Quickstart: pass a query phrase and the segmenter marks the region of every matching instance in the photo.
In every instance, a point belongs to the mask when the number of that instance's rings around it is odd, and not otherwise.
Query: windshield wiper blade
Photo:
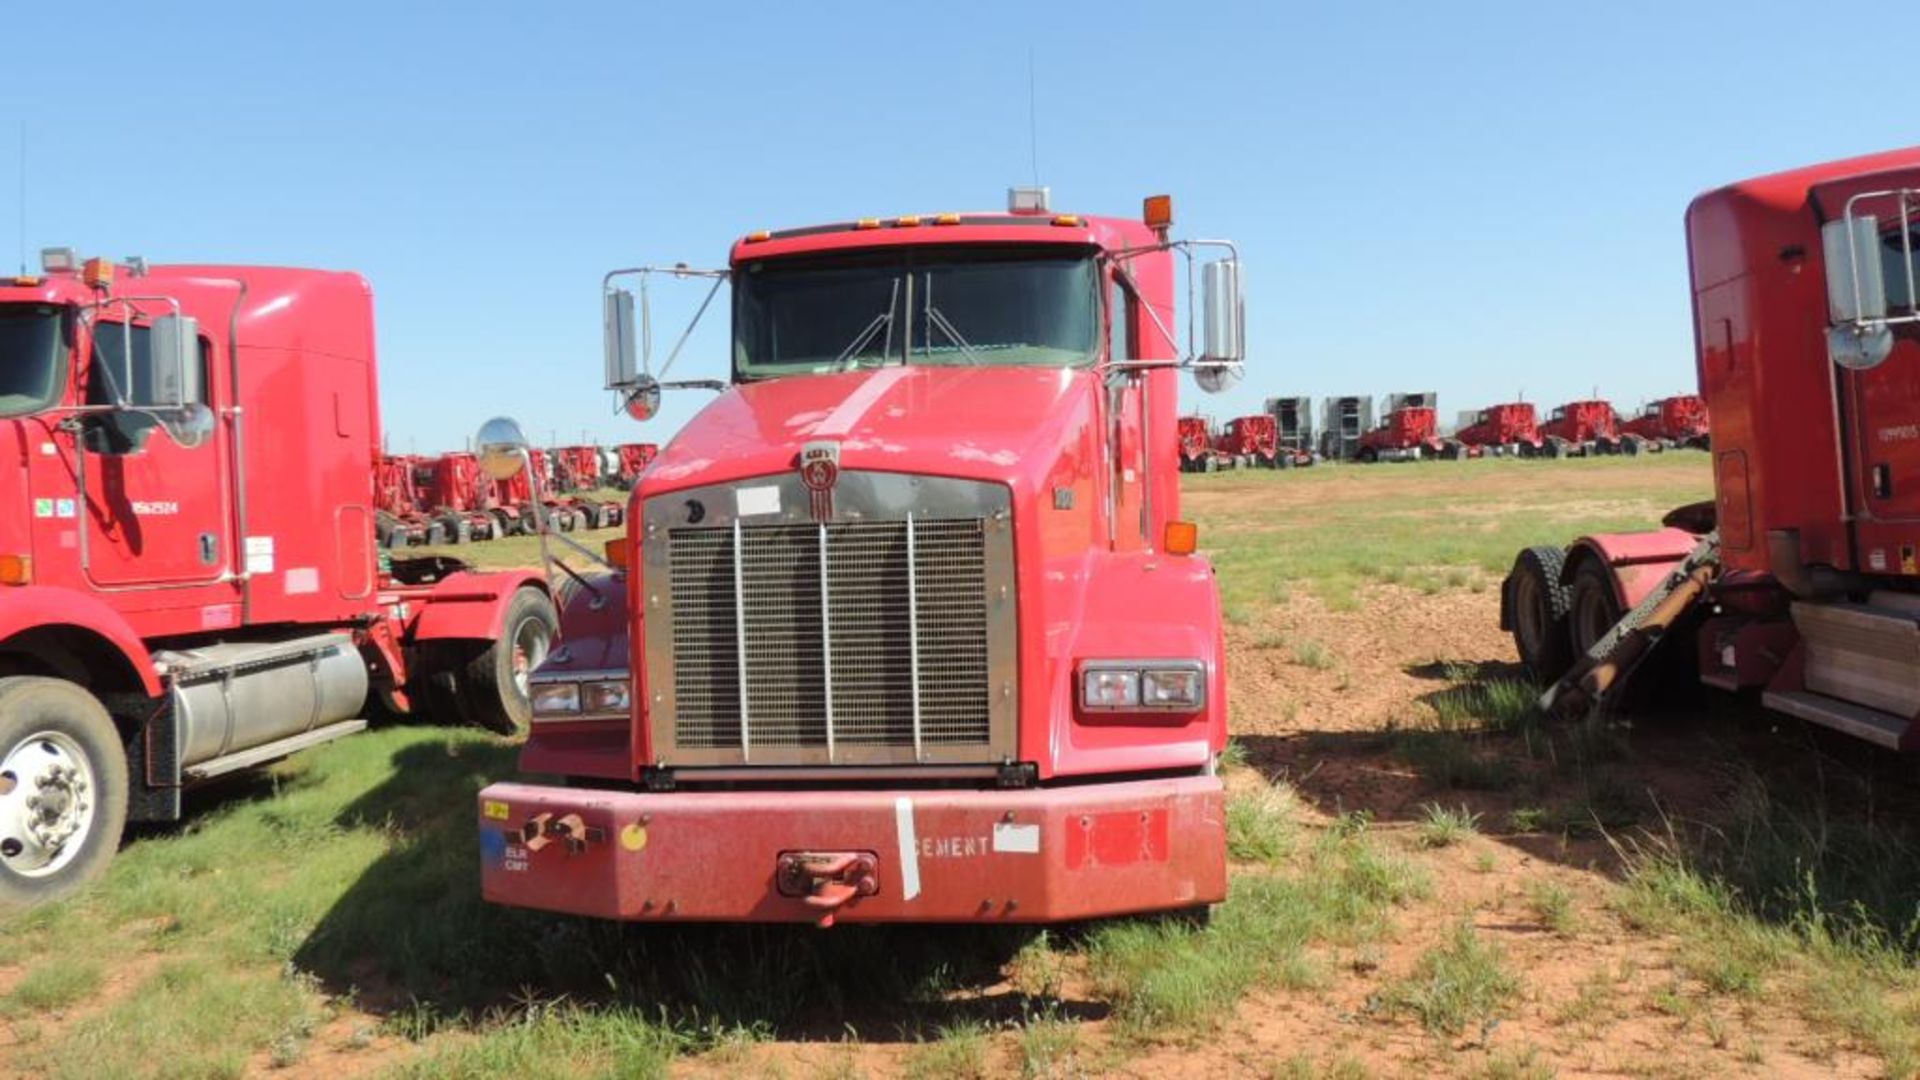
[[[960,350],[969,363],[977,366],[984,362],[981,356],[964,338],[946,317],[936,308],[929,304],[925,310],[929,325],[936,327]]]
[[[892,284],[888,307],[865,326],[833,361],[835,369],[843,371],[851,367],[850,360],[858,355],[883,327],[887,332],[880,355],[883,362],[890,349],[894,318],[894,310],[897,304],[900,282],[897,277]]]

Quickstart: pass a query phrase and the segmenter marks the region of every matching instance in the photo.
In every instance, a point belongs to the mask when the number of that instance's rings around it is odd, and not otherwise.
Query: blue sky
[[[14,143],[24,120],[28,147],[26,244],[173,261],[269,262],[360,270],[376,288],[385,423],[394,450],[457,447],[485,416],[509,411],[537,438],[663,439],[709,396],[674,393],[662,418],[642,427],[616,414],[600,388],[598,277],[608,268],[647,260],[717,265],[740,232],[844,217],[993,207],[1029,176],[1028,57],[1035,57],[1040,174],[1061,210],[1130,214],[1150,192],[1174,194],[1180,234],[1234,237],[1247,259],[1250,366],[1245,384],[1216,399],[1186,387],[1183,402],[1223,418],[1257,410],[1267,395],[1439,390],[1444,415],[1519,394],[1545,405],[1598,390],[1624,408],[1694,383],[1681,213],[1697,191],[1752,174],[1915,142],[1910,63],[1792,5],[1742,4],[854,4],[388,3],[27,6],[9,13],[0,58],[11,88],[0,100],[0,258],[16,260]],[[677,374],[723,375],[718,337],[702,337]]]

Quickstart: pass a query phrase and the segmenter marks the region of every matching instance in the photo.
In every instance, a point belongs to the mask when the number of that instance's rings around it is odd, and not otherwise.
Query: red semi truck
[[[1920,748],[1920,485],[1920,310],[1913,254],[1920,196],[1920,148],[1809,167],[1735,184],[1697,197],[1686,216],[1700,389],[1713,417],[1714,501],[1673,512],[1660,532],[1584,536],[1569,547],[1522,551],[1503,588],[1503,618],[1523,658],[1550,687],[1547,704],[1571,713],[1602,703],[1652,648],[1695,650],[1702,683],[1727,690],[1757,690],[1766,707],[1903,751]]]
[[[1180,367],[1215,389],[1237,373],[1240,357],[1239,264],[1228,243],[1168,240],[1169,203],[1149,199],[1144,221],[1050,213],[1040,199],[1017,194],[1013,211],[873,219],[744,236],[721,271],[658,270],[732,287],[732,378],[639,479],[616,566],[569,588],[561,609],[567,644],[535,674],[535,720],[519,764],[565,783],[495,783],[477,796],[485,897],[492,902],[622,920],[1036,922],[1207,906],[1225,894],[1224,803],[1217,762],[1226,742],[1222,622],[1213,574],[1180,510],[1175,418]],[[632,356],[634,298],[608,281],[609,379],[639,418],[654,414],[662,383]],[[1201,277],[1207,347],[1184,361],[1174,333],[1176,280]],[[481,439],[507,470],[517,466],[518,436]],[[1196,266],[1205,247],[1228,254]]]
[[[1540,424],[1538,429],[1547,456],[1556,458],[1616,453],[1622,449],[1617,412],[1609,401],[1596,399],[1569,402],[1555,408],[1547,421]]]
[[[1464,425],[1454,432],[1452,438],[1472,451],[1484,454],[1531,457],[1540,453],[1545,445],[1541,436],[1534,406],[1526,401],[1488,406],[1475,414],[1471,423]]]
[[[1447,448],[1447,443],[1438,434],[1437,407],[1429,405],[1407,405],[1391,408],[1380,425],[1360,436],[1354,459],[1362,463],[1415,460],[1440,456]]]
[[[1273,468],[1280,467],[1277,422],[1271,414],[1258,414],[1230,419],[1215,440],[1215,449],[1221,454],[1234,460],[1235,464]]]
[[[56,249],[44,253],[42,274],[0,278],[0,496],[7,508],[0,516],[0,907],[64,895],[107,866],[126,822],[177,818],[184,788],[359,730],[371,702],[401,712],[432,696],[436,711],[505,729],[528,716],[525,675],[547,651],[556,622],[542,578],[533,572],[474,574],[447,560],[399,561],[384,573],[376,553],[374,479],[380,444],[371,291],[356,274],[242,266],[118,266]]]
[[[1622,439],[1638,440],[1650,449],[1685,447],[1708,449],[1710,444],[1710,427],[1705,400],[1698,395],[1688,394],[1659,399],[1644,406],[1640,415],[1621,424]]]

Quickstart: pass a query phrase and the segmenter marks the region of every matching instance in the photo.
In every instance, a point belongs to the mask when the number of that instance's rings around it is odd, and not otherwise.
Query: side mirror
[[[637,375],[637,338],[633,294],[628,290],[612,289],[604,293],[604,343],[606,388],[611,389],[623,389],[634,385]]]
[[[1871,214],[1827,222],[1822,227],[1822,241],[1830,319],[1834,324],[1878,320],[1887,318],[1888,308],[1877,218]]]
[[[1236,259],[1222,259],[1207,263],[1202,268],[1202,304],[1204,324],[1204,350],[1198,361],[1202,364],[1238,364],[1244,360],[1244,315],[1240,265]]]
[[[625,398],[624,409],[632,419],[643,422],[648,421],[658,414],[662,398],[661,384],[650,375],[638,375],[633,377],[624,390]]]
[[[528,442],[515,421],[506,417],[495,417],[482,424],[476,437],[476,454],[483,471],[493,480],[508,480],[515,476],[526,466]]]
[[[188,316],[170,314],[153,319],[149,336],[150,347],[144,359],[149,366],[148,372],[136,374],[133,383],[135,388],[149,388],[148,400],[136,401],[135,405],[164,408],[181,408],[204,397],[200,385],[201,369],[198,360],[198,325],[196,319]],[[136,364],[141,359],[136,350]]]

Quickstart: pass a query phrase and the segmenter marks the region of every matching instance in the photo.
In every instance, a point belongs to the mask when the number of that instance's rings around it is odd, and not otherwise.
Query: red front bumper
[[[1226,888],[1224,794],[1217,777],[1192,777],[1009,791],[804,791],[635,793],[500,783],[479,792],[483,896],[491,902],[613,919],[780,922],[820,920],[825,912],[781,879],[781,862],[803,855],[856,855],[870,872],[872,890],[831,911],[837,921],[1047,922],[1189,907],[1223,900]]]

